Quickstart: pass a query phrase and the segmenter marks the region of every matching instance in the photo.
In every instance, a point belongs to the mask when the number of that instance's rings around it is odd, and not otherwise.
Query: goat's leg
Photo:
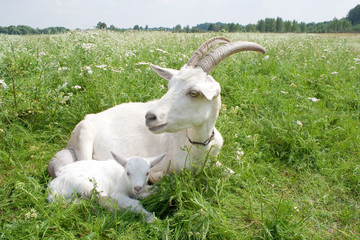
[[[51,177],[54,178],[57,176],[57,171],[62,167],[76,161],[76,157],[74,151],[70,149],[66,148],[56,153],[52,159],[50,161],[48,167],[48,171]]]
[[[121,194],[115,194],[111,196],[111,201],[115,204],[117,205],[118,210],[130,208],[131,211],[138,213],[144,213],[146,217],[146,222],[150,222],[155,220],[155,216],[151,213],[144,209],[142,205],[138,200],[134,199],[131,198],[124,194],[119,193]]]
[[[91,125],[92,124],[88,123],[85,119],[76,126],[72,133],[67,147],[70,148],[74,150],[76,155],[77,161],[82,160],[94,159],[93,158],[93,150],[95,131]]]

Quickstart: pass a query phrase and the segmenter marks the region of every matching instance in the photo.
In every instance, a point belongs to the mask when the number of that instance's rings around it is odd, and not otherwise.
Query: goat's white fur
[[[151,170],[149,179],[153,182],[157,182],[167,169],[171,172],[184,168],[188,168],[193,164],[200,164],[210,151],[210,155],[217,156],[223,143],[223,139],[220,133],[215,129],[215,125],[221,105],[220,94],[220,85],[209,74],[212,68],[217,65],[220,61],[230,55],[239,51],[256,51],[265,53],[265,49],[257,44],[245,42],[238,42],[230,43],[216,49],[201,59],[208,49],[217,44],[230,42],[222,37],[216,37],[204,43],[194,54],[187,64],[179,70],[168,69],[152,65],[152,67],[160,76],[169,81],[168,86],[168,91],[161,99],[143,103],[123,103],[100,113],[87,115],[75,128],[72,133],[66,149],[57,153],[49,164],[49,172],[52,177],[56,177],[56,172],[58,168],[72,161],[88,159],[104,160],[111,157],[110,152],[114,152],[125,157],[136,155],[146,157],[157,155],[163,152],[168,152],[163,161]],[[204,146],[196,143],[210,143]]]
[[[95,189],[101,204],[105,204],[109,207],[116,206],[120,209],[125,208],[129,208],[133,211],[139,213],[144,213],[146,216],[146,221],[150,221],[154,220],[153,214],[145,210],[136,198],[143,197],[149,195],[147,182],[150,169],[160,162],[164,158],[165,154],[152,158],[145,159],[140,157],[132,157],[127,160],[119,155],[113,154],[114,160],[99,161],[89,160],[80,161],[64,166],[56,173],[57,177],[50,182],[48,188],[49,193],[47,199],[51,203],[58,195],[70,202],[73,197],[74,193],[79,194],[83,197],[88,198],[91,194],[93,189]]]
[[[124,103],[99,113],[87,115],[75,128],[72,133],[66,149],[58,152],[50,162],[49,169],[51,176],[56,177],[57,166],[67,165],[69,161],[92,159],[103,160],[111,158],[111,151],[124,157],[137,156],[150,157],[164,152],[168,152],[163,161],[151,170],[149,179],[153,182],[157,182],[167,169],[171,172],[184,168],[189,168],[192,163],[199,165],[211,148],[211,155],[217,156],[223,142],[222,135],[214,128],[221,104],[220,97],[220,85],[210,76],[201,70],[186,65],[180,70],[166,69],[152,65],[153,69],[168,81],[169,90],[161,99],[143,103]],[[215,134],[212,141],[206,146],[192,145],[189,141],[203,142],[211,136],[213,130]],[[145,115],[149,112],[157,115],[157,120],[145,125]],[[167,126],[160,128],[156,127],[165,123]],[[74,151],[76,159],[72,158]],[[197,94],[195,97],[190,94]]]

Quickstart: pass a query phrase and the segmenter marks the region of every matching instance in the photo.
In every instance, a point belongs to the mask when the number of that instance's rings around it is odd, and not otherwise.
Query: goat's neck
[[[221,106],[220,96],[216,98],[218,99],[213,100],[214,102],[214,106],[210,115],[207,121],[200,125],[192,127],[186,130],[187,137],[192,141],[195,142],[204,142],[212,136],[215,126],[216,121],[219,113],[219,110]]]

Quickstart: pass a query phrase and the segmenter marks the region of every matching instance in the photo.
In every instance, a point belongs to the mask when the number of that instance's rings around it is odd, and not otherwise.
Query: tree
[[[299,33],[300,31],[300,27],[297,21],[293,20],[292,25],[291,31],[295,33]]]
[[[360,4],[358,5],[354,8],[349,11],[346,18],[347,19],[352,23],[353,27],[354,26],[358,24],[360,24]]]
[[[133,28],[133,30],[137,31],[141,30],[140,29],[139,25],[135,25]]]
[[[285,21],[284,26],[285,32],[291,32],[292,28],[291,30],[292,26],[291,21]]]
[[[276,23],[275,19],[271,18],[266,18],[265,21],[265,32],[276,32]]]
[[[98,23],[96,27],[98,29],[107,29],[107,27],[106,23],[102,22],[98,22]]]
[[[353,28],[351,22],[347,19],[343,19],[339,20],[341,21],[341,28],[343,32],[349,32],[353,30],[354,29],[355,31],[355,28]]]
[[[265,32],[265,21],[263,20],[259,20],[257,24],[257,30],[260,32]]]
[[[276,22],[276,32],[281,33],[283,33],[285,30],[284,23],[282,19],[283,18],[277,17]]]
[[[182,28],[180,24],[179,24],[177,25],[176,25],[173,31],[173,32],[177,32],[178,33],[182,32]]]
[[[189,33],[190,31],[190,27],[188,24],[187,26],[183,28],[183,30],[184,32]]]
[[[307,32],[306,31],[306,23],[305,22],[301,22],[300,27],[300,31],[303,33]]]
[[[219,31],[219,27],[215,24],[210,24],[207,30],[207,31],[214,32],[218,32]]]
[[[245,31],[248,32],[256,32],[256,25],[254,24],[248,24],[247,26],[246,24]]]

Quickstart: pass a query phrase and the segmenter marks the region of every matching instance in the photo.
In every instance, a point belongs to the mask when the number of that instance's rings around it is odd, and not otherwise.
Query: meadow
[[[183,171],[163,177],[154,195],[142,201],[145,208],[155,213],[158,220],[150,224],[144,222],[144,217],[125,210],[110,212],[98,205],[95,198],[64,205],[46,203],[46,188],[50,178],[47,172],[48,162],[54,154],[65,146],[75,125],[87,114],[99,112],[124,102],[146,101],[161,97],[167,90],[166,82],[152,71],[148,63],[178,69],[186,63],[194,51],[207,39],[213,37],[216,33],[196,34],[149,32],[74,31],[61,35],[35,36],[14,36],[0,35],[0,239],[360,239],[360,35],[261,34],[221,33],[232,41],[242,40],[258,42],[268,50],[265,55],[253,52],[239,53],[227,58],[210,73],[221,85],[222,106],[216,126],[224,138],[224,145],[217,159],[209,157],[205,166],[193,172]],[[234,175],[225,174],[224,169],[215,166],[216,160],[235,171]]]

